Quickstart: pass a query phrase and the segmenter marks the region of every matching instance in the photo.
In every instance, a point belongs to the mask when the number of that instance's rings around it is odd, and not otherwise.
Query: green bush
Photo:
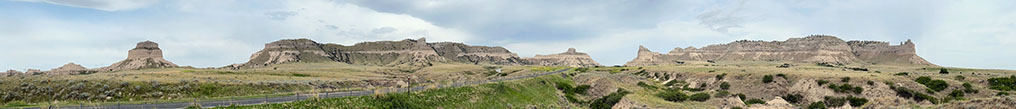
[[[956,77],[955,75],[955,79],[960,81],[965,80],[965,77],[961,75],[957,75]]]
[[[730,84],[727,82],[721,82],[720,87],[720,88],[724,90],[728,90],[730,88]]]
[[[920,84],[925,84],[931,81],[932,79],[930,77],[926,76],[920,76],[922,77],[917,77],[919,78],[915,79],[915,83],[916,82]]]
[[[716,75],[716,79],[719,80],[725,79],[723,78],[728,74],[724,73],[722,74]]]
[[[920,102],[921,101],[927,100],[933,103],[933,104],[937,104],[939,103],[938,99],[937,99],[934,97],[926,94],[920,93],[914,93],[916,94],[913,99],[916,101]]]
[[[819,102],[814,102],[808,105],[807,109],[827,109],[825,103],[822,101],[817,101]]]
[[[989,84],[989,88],[992,89],[1003,91],[1007,91],[1016,90],[1016,76],[1011,76],[1009,77],[1004,77],[992,78],[988,79]]]
[[[830,81],[824,80],[816,80],[819,86],[823,85],[829,82]]]
[[[786,79],[787,79],[785,74],[779,73],[781,74],[776,74],[776,76]]]
[[[831,84],[828,86],[827,87],[833,90],[838,93],[851,93],[859,94],[863,92],[863,88],[862,88],[859,86],[853,86],[849,84],[845,84],[839,85],[835,84]]]
[[[745,94],[739,94],[741,93],[737,94],[737,95],[741,101],[745,101],[747,99]]]
[[[842,77],[841,80],[841,82],[849,82],[850,81],[850,77]]]
[[[640,81],[640,82],[637,83],[638,86],[648,89],[653,89],[651,90],[659,89],[655,86],[652,86]]]
[[[578,86],[574,87],[576,88],[572,88],[572,92],[575,93],[579,94],[583,94],[592,86],[588,85],[580,85]]]
[[[656,94],[656,96],[663,98],[665,100],[675,102],[680,102],[685,100],[689,97],[687,95],[678,90],[666,90],[668,91],[663,91]]]
[[[606,96],[593,100],[590,104],[590,108],[595,109],[609,109],[622,99],[625,95],[629,94],[631,93],[627,91],[619,88],[617,91]]]
[[[756,104],[766,104],[765,101],[761,100],[762,99],[753,98],[751,99],[750,99],[745,102],[747,105]]]
[[[763,78],[763,83],[769,83],[773,82],[773,76],[771,75],[765,75]]]
[[[672,80],[667,82],[663,85],[666,86],[672,86],[677,83],[678,83],[678,80]]]
[[[850,103],[850,105],[854,107],[858,107],[862,105],[867,103],[869,101],[865,98],[850,96],[849,96],[846,98]]]
[[[795,104],[803,100],[803,96],[799,94],[789,94],[782,96],[783,99],[791,103]]]
[[[690,96],[689,97],[688,99],[691,100],[698,101],[702,102],[700,101],[705,101],[709,99],[710,97],[711,96],[707,93],[703,93],[705,92],[701,93],[697,93]]]
[[[996,92],[996,96],[1005,96],[1009,95],[1009,93],[1004,91],[1002,91],[997,93]]]
[[[941,68],[939,73],[942,74],[948,74],[949,72],[947,69],[943,68]]]
[[[959,98],[957,97],[962,97],[964,96],[964,92],[959,90],[953,90],[949,95],[949,96]]]
[[[967,93],[979,93],[979,91],[973,88],[971,84],[969,83],[965,83],[962,85],[964,88],[964,92]]]
[[[908,75],[908,72],[902,72],[898,73],[894,74],[894,75],[899,76],[903,76]]]

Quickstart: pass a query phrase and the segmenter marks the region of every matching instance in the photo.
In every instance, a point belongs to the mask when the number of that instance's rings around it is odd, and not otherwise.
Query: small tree
[[[723,82],[720,84],[720,88],[724,90],[728,90],[730,86],[731,85],[727,82]]]
[[[765,75],[763,78],[763,82],[765,83],[769,83],[773,82],[773,76],[771,75]]]
[[[943,68],[941,68],[939,73],[942,74],[948,74],[949,72],[947,69]]]

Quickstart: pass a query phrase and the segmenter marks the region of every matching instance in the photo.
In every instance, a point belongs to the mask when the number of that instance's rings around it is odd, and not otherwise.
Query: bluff
[[[148,68],[162,68],[177,67],[177,65],[167,60],[163,59],[162,50],[159,48],[157,43],[149,41],[138,42],[134,49],[128,51],[128,55],[127,59],[117,62],[109,66],[100,68],[99,67],[98,71],[109,71],[128,70]]]
[[[560,66],[583,67],[587,67],[600,66],[600,64],[594,61],[590,56],[585,53],[577,52],[575,48],[569,48],[568,50],[562,53],[557,54],[545,55],[536,55],[530,58],[522,58],[530,62],[534,65],[555,66]]]
[[[387,41],[365,42],[358,43],[350,46],[335,44],[323,44],[307,39],[286,39],[265,44],[265,48],[253,54],[248,62],[240,64],[236,64],[227,67],[234,68],[242,68],[259,67],[277,64],[295,62],[338,62],[361,65],[394,66],[411,66],[415,67],[426,66],[430,66],[436,63],[461,63],[480,64],[503,65],[522,65],[528,63],[516,55],[501,47],[471,46],[460,43],[445,42],[431,43],[427,43],[424,37],[416,40],[409,39],[398,41]]]
[[[871,41],[845,41],[834,36],[822,35],[813,35],[802,38],[793,38],[783,41],[756,41],[742,40],[724,44],[711,45],[700,48],[691,47],[683,48],[676,48],[667,53],[661,53],[653,52],[640,45],[636,58],[626,63],[625,66],[645,66],[678,64],[684,61],[705,61],[709,60],[720,61],[779,61],[802,62],[823,62],[846,63],[885,64],[899,64],[936,66],[916,55],[914,44],[909,40],[899,45],[891,45],[887,42]]]

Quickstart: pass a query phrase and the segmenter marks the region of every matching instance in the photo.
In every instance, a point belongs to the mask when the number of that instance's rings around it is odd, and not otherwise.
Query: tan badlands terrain
[[[112,94],[99,99],[114,101],[119,100],[176,99],[198,96],[199,98],[264,94],[277,89],[313,91],[322,89],[353,90],[485,80],[551,71],[555,68],[573,67],[580,68],[561,75],[576,85],[589,85],[589,90],[572,95],[557,91],[556,103],[532,104],[528,106],[553,104],[563,107],[593,108],[592,102],[609,96],[620,90],[631,92],[622,96],[611,108],[805,108],[819,102],[828,102],[830,98],[859,97],[868,101],[853,107],[849,101],[838,106],[826,106],[830,108],[1010,108],[1016,104],[1011,96],[998,94],[1010,92],[990,89],[988,79],[1013,75],[1016,71],[941,67],[926,61],[915,53],[915,44],[908,40],[898,45],[874,41],[844,41],[833,36],[816,35],[802,38],[792,38],[785,41],[740,41],[697,48],[678,48],[666,53],[653,52],[641,46],[636,52],[637,57],[623,66],[606,67],[599,64],[586,54],[570,49],[562,53],[529,57],[520,57],[503,47],[472,46],[460,43],[446,42],[429,43],[424,39],[393,41],[364,42],[351,45],[323,44],[307,39],[286,39],[265,44],[265,49],[252,54],[248,62],[212,69],[200,69],[180,67],[164,59],[156,43],[148,41],[138,43],[126,59],[106,67],[90,69],[71,63],[48,71],[30,70],[23,72],[11,70],[4,74],[3,83],[53,83],[43,81],[62,81],[79,84],[83,81],[122,82],[132,84],[148,84],[177,86],[155,90],[126,88],[113,91],[128,91],[126,95]],[[208,95],[188,95],[195,82],[233,88],[245,93],[224,93]],[[686,94],[707,94],[709,99],[701,101],[668,101],[658,95],[674,89]],[[70,89],[56,87],[61,91],[44,93],[66,96],[68,100],[99,100],[89,97],[82,99],[77,94],[94,94],[103,93],[84,90],[68,93]],[[929,87],[914,81],[923,75],[948,84],[943,91],[930,91]],[[935,101],[902,96],[896,88],[904,88],[933,97]],[[2,88],[4,95],[40,94],[44,92],[22,91],[24,84],[20,87]],[[846,84],[862,90],[858,93],[837,91],[829,86]],[[793,94],[802,96],[796,103],[783,97]],[[965,92],[964,83],[969,83],[975,92]],[[961,97],[951,96],[952,91],[962,91],[965,95]],[[38,102],[43,98],[25,98],[25,101]],[[761,104],[749,103],[750,99],[762,100]],[[568,95],[580,101],[572,103]],[[938,73],[944,68],[952,73]],[[18,86],[18,84],[0,84],[4,86]],[[12,103],[4,97],[6,105]],[[729,87],[722,87],[725,82]]]

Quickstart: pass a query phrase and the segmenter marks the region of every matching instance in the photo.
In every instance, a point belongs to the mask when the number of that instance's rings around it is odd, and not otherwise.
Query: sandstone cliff
[[[711,45],[700,48],[689,47],[687,48],[677,48],[667,53],[663,54],[650,51],[644,47],[640,46],[637,57],[624,65],[629,66],[640,66],[669,65],[681,63],[684,61],[700,61],[713,60],[736,61],[779,61],[802,62],[828,62],[851,63],[882,64],[904,64],[936,66],[916,55],[913,42],[907,41],[900,45],[889,45],[888,42],[866,41],[844,41],[833,36],[821,35],[814,35],[802,38],[791,38],[785,41],[753,41],[743,40],[725,44]]]
[[[569,48],[566,52],[557,54],[545,55],[536,55],[531,58],[523,58],[530,62],[534,65],[555,66],[560,66],[583,67],[587,67],[600,66],[600,64],[594,61],[590,56],[585,53],[578,52],[573,48]]]
[[[128,51],[128,55],[127,59],[118,62],[106,67],[99,68],[98,71],[107,71],[128,70],[148,68],[162,68],[177,67],[177,65],[164,59],[163,58],[162,52],[157,43],[149,41],[145,41],[143,42],[139,42],[135,48]]]
[[[339,62],[351,64],[366,65],[391,66],[411,66],[415,67],[426,66],[430,66],[435,63],[460,63],[481,64],[504,65],[519,65],[527,63],[513,53],[501,47],[471,46],[460,43],[443,42],[435,43],[427,43],[425,38],[415,40],[409,39],[398,41],[388,41],[366,42],[359,43],[349,46],[334,44],[321,44],[308,39],[292,39],[282,40],[266,44],[264,49],[253,54],[250,61],[242,64],[238,64],[228,67],[235,68],[244,68],[265,66],[276,64],[294,62]]]

